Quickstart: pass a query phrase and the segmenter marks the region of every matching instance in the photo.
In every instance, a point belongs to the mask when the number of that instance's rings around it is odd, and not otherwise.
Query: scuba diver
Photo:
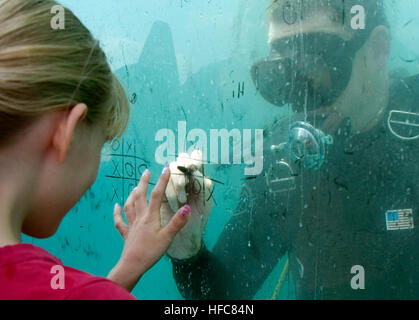
[[[270,56],[254,64],[250,71],[255,85],[262,98],[279,107],[289,106],[292,111],[289,117],[277,121],[265,132],[264,169],[263,174],[245,180],[237,208],[211,251],[205,246],[202,237],[212,206],[211,198],[212,184],[204,175],[202,162],[198,161],[202,154],[182,155],[170,165],[172,176],[166,195],[168,202],[160,209],[163,223],[169,220],[174,211],[186,202],[192,207],[192,215],[186,226],[177,236],[168,253],[173,265],[173,274],[180,292],[187,299],[252,299],[284,256],[286,260],[284,271],[289,270],[296,285],[296,299],[419,299],[419,235],[417,228],[419,205],[419,104],[419,76],[392,77],[387,69],[390,50],[390,34],[383,4],[381,0],[331,0],[295,1],[275,0],[268,9]],[[350,25],[351,7],[362,4],[366,12],[366,29],[353,30]],[[199,182],[201,193],[191,192]],[[354,268],[362,273],[354,273]]]

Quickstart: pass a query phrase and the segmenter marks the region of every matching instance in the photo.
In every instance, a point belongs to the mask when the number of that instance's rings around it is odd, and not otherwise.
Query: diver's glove
[[[186,225],[177,235],[171,246],[167,252],[170,257],[179,260],[188,259],[199,253],[202,245],[202,236],[208,220],[209,215],[212,209],[212,196],[213,188],[212,181],[204,176],[204,170],[203,155],[201,151],[196,150],[190,155],[183,153],[178,156],[177,161],[170,164],[171,177],[165,192],[166,200],[162,205],[160,210],[162,226],[165,226],[171,219],[174,213],[183,205],[188,204],[191,208],[190,217]]]

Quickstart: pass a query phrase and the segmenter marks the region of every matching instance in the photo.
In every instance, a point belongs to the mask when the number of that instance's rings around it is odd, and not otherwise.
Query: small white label
[[[413,229],[414,227],[413,213],[412,209],[404,209],[400,210],[390,210],[386,212],[386,220],[387,230],[402,230]]]

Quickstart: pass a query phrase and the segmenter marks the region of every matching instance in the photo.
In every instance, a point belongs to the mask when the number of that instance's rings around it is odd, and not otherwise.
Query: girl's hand
[[[148,186],[151,176],[148,170],[145,171],[139,183],[138,187],[133,190],[126,202],[124,208],[128,224],[125,223],[122,217],[122,209],[119,205],[115,205],[114,214],[114,218],[115,226],[123,238],[125,242],[121,257],[117,265],[110,273],[108,278],[129,291],[131,291],[144,273],[160,260],[170,246],[177,233],[187,222],[190,211],[190,206],[185,206],[180,209],[176,213],[165,227],[161,227],[160,216],[160,209],[165,190],[170,178],[170,171],[167,166],[163,171],[159,181],[152,192],[149,203],[147,201],[147,194]]]

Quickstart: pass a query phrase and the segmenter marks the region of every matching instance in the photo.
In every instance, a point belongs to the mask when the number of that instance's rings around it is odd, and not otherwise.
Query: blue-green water
[[[122,250],[123,242],[113,225],[112,211],[115,202],[123,204],[145,167],[150,168],[155,179],[161,171],[162,165],[155,162],[155,152],[160,143],[154,139],[159,129],[168,128],[177,131],[179,121],[187,121],[187,130],[198,128],[207,132],[211,129],[253,129],[266,127],[274,118],[283,116],[285,111],[270,105],[258,95],[250,78],[249,70],[254,61],[268,55],[266,13],[269,0],[170,0],[151,1],[139,0],[85,0],[67,0],[61,2],[72,9],[100,41],[113,69],[124,84],[126,91],[132,102],[132,114],[129,128],[122,140],[104,147],[101,168],[96,182],[64,220],[57,234],[49,240],[38,240],[25,237],[24,241],[39,245],[58,257],[67,265],[104,277],[116,263]],[[419,32],[418,23],[419,2],[413,0],[387,1],[388,16],[392,27],[392,50],[389,68],[394,69],[402,67],[412,74],[418,73]],[[225,166],[216,165],[207,167],[207,175],[226,183],[216,187],[214,195],[216,203],[205,233],[205,241],[209,249],[213,246],[237,205],[243,174],[243,165]],[[157,265],[144,276],[132,293],[139,299],[182,299],[173,280],[171,264],[165,256]],[[271,297],[283,267],[284,261],[280,262],[254,299],[266,299]],[[295,297],[292,282],[288,274],[280,294],[279,299],[291,299]]]

